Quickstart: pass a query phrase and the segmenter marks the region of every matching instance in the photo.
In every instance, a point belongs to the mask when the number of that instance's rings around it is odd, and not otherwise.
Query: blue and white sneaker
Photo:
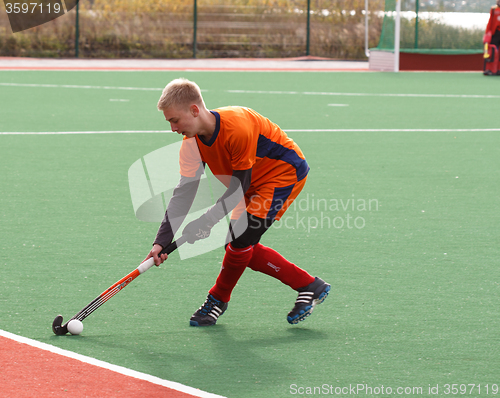
[[[228,307],[228,303],[223,302],[214,298],[210,293],[205,302],[193,315],[190,319],[190,326],[211,326],[216,324],[218,317],[222,315]]]
[[[293,309],[288,313],[287,319],[290,324],[296,324],[302,321],[312,313],[316,305],[322,303],[326,298],[330,290],[331,286],[320,278],[316,277],[312,283],[302,288],[296,289],[299,293]]]

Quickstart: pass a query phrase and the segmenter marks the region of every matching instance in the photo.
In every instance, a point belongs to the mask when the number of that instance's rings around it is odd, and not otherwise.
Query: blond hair
[[[164,89],[157,105],[158,110],[162,111],[172,106],[188,106],[192,104],[204,105],[203,100],[199,86],[195,83],[184,78],[180,78],[171,81]]]

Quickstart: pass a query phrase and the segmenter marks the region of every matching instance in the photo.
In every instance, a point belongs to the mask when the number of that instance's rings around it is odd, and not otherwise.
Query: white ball
[[[83,330],[83,323],[80,321],[76,319],[72,319],[68,324],[67,328],[69,333],[70,333],[73,335],[79,335]]]

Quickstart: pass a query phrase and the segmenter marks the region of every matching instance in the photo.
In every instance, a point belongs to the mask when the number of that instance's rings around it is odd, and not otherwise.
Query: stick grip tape
[[[169,254],[176,250],[179,247],[186,242],[186,237],[182,236],[181,237],[162,250],[160,254]],[[140,264],[138,268],[137,268],[141,274],[145,272],[150,269],[154,264],[155,266],[154,260],[153,258],[149,258],[149,259]]]

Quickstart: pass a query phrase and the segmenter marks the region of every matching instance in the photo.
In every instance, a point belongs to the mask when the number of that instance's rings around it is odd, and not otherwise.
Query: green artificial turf
[[[481,384],[481,395],[499,381],[499,280],[500,131],[483,131],[497,128],[496,107],[499,81],[468,73],[332,73],[96,72],[5,72],[0,72],[0,85],[0,132],[45,132],[125,130],[170,130],[155,106],[164,84],[181,75],[199,82],[208,107],[239,105],[250,106],[276,122],[299,144],[312,168],[304,191],[282,220],[261,241],[332,285],[331,295],[305,322],[293,327],[286,322],[286,315],[293,305],[297,293],[271,278],[247,269],[235,290],[228,310],[211,329],[188,327],[189,316],[202,304],[219,271],[224,250],[220,249],[183,261],[176,252],[162,267],[151,269],[84,321],[82,336],[54,337],[49,326],[59,312],[68,319],[114,282],[136,267],[148,252],[159,224],[142,222],[135,218],[129,191],[127,170],[136,160],[161,147],[179,141],[180,137],[170,133],[135,133],[64,135],[0,135],[0,263],[2,270],[0,297],[0,329],[227,397],[280,397],[324,395],[345,387],[372,388],[366,396],[396,395],[397,387],[422,388],[422,395],[431,395],[428,388],[438,386],[439,395],[446,395],[446,384]],[[143,90],[113,89],[108,87],[139,88]],[[330,129],[335,131],[292,131]]]

